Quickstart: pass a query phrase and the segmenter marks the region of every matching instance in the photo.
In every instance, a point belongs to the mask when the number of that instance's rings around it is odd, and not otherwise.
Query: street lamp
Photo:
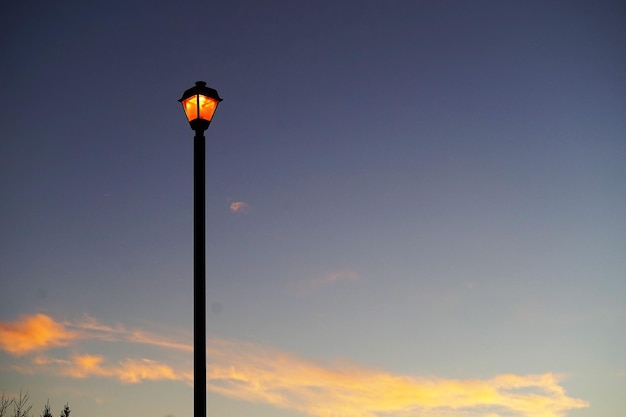
[[[182,105],[190,125],[195,132],[194,141],[194,417],[206,417],[206,286],[205,277],[206,271],[205,248],[205,139],[204,132],[209,126],[217,106],[222,100],[215,89],[207,87],[205,81],[197,81],[195,86],[185,91],[179,101]]]

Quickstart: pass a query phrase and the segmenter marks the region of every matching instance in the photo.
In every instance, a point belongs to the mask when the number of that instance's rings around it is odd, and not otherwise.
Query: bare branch
[[[23,394],[21,388],[20,390],[19,399],[13,399],[13,404],[14,408],[13,417],[30,417],[30,413],[32,406],[28,404],[30,400],[28,390]]]
[[[9,406],[13,401],[12,399],[6,398],[3,390],[1,398],[0,399],[0,417],[4,417],[6,411]]]

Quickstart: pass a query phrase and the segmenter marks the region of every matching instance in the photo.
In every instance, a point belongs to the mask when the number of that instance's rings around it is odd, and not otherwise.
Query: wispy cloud
[[[242,201],[235,201],[230,204],[230,211],[234,213],[241,213],[239,214],[250,212],[248,211],[252,208],[249,204]]]
[[[63,326],[71,329],[76,338],[106,341],[111,342],[125,342],[150,345],[170,349],[192,352],[194,347],[188,343],[184,343],[150,332],[134,329],[128,329],[124,326],[120,324],[113,326],[102,324],[92,317],[85,315],[82,319],[75,322],[68,322],[63,324]]]
[[[166,380],[181,381],[193,386],[193,374],[186,372],[178,372],[169,365],[154,360],[142,358],[131,358],[115,363],[109,363],[106,358],[101,355],[84,354],[72,356],[68,359],[53,358],[40,355],[32,359],[30,367],[18,369],[24,372],[32,374],[38,371],[48,373],[52,373],[69,377],[81,379],[92,377],[114,378],[124,383],[136,383],[153,380]]]
[[[358,273],[349,269],[342,269],[344,270],[335,271],[322,276],[316,277],[307,282],[305,285],[300,288],[300,294],[308,294],[316,291],[319,287],[331,285],[340,282],[356,282],[361,279]]]
[[[423,378],[399,375],[342,362],[325,363],[308,360],[289,353],[245,342],[213,338],[208,341],[207,388],[215,393],[242,400],[265,403],[319,417],[347,416],[354,417],[404,416],[425,413],[432,417],[464,416],[497,417],[563,417],[568,410],[589,406],[585,401],[567,396],[560,383],[560,377],[551,373],[536,375],[502,374],[489,379],[462,380],[441,378]],[[40,314],[23,318],[13,323],[0,323],[0,347],[21,362],[13,368],[21,372],[36,373],[52,373],[73,378],[112,378],[124,383],[166,380],[193,384],[193,375],[186,360],[183,365],[144,358],[125,358],[116,362],[103,356],[86,353],[76,354],[81,348],[80,341],[85,339],[113,343],[123,342],[145,344],[188,355],[192,348],[189,343],[163,335],[129,329],[121,325],[107,326],[90,317],[74,322],[57,322],[50,317]],[[74,353],[64,358],[46,356],[42,351],[64,346]],[[43,325],[47,326],[44,335],[31,344],[24,342],[25,335],[31,335]]]
[[[73,359],[64,370],[65,375],[77,378],[85,378],[91,376],[116,378],[125,383],[136,383],[147,380],[175,380],[193,383],[193,377],[189,380],[190,374],[178,373],[170,366],[150,359],[127,359],[115,365],[107,364],[104,357],[97,355],[81,355],[73,357]]]
[[[438,378],[429,379],[390,374],[385,372],[346,364],[322,364],[306,360],[286,353],[239,342],[221,342],[221,346],[212,353],[218,356],[208,370],[209,389],[224,395],[244,400],[269,403],[284,408],[294,409],[311,415],[325,417],[338,416],[373,417],[383,415],[402,415],[419,411],[428,411],[429,416],[443,416],[453,409],[460,412],[473,410],[483,416],[489,412],[501,411],[515,417],[562,417],[567,410],[589,406],[585,401],[568,397],[559,383],[559,378],[553,374],[525,375],[504,374],[485,380],[458,380]]]

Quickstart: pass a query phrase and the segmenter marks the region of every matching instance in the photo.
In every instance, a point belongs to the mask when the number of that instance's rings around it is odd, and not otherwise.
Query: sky
[[[0,131],[0,389],[9,400],[27,390],[36,417],[48,399],[54,416],[69,402],[73,417],[136,416],[190,417],[193,413],[193,134],[177,99],[200,79],[223,97],[207,133],[207,417],[622,417],[626,411],[626,112],[626,5],[620,1],[347,1],[227,0],[34,2],[4,2],[0,9],[2,104]]]

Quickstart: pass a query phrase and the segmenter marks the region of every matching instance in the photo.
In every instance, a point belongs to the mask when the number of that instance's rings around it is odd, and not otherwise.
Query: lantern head
[[[211,121],[218,104],[222,101],[216,90],[206,86],[206,82],[202,81],[197,81],[195,86],[185,91],[182,97],[178,100],[182,105],[188,120],[192,129],[196,131],[203,131],[207,129]]]

